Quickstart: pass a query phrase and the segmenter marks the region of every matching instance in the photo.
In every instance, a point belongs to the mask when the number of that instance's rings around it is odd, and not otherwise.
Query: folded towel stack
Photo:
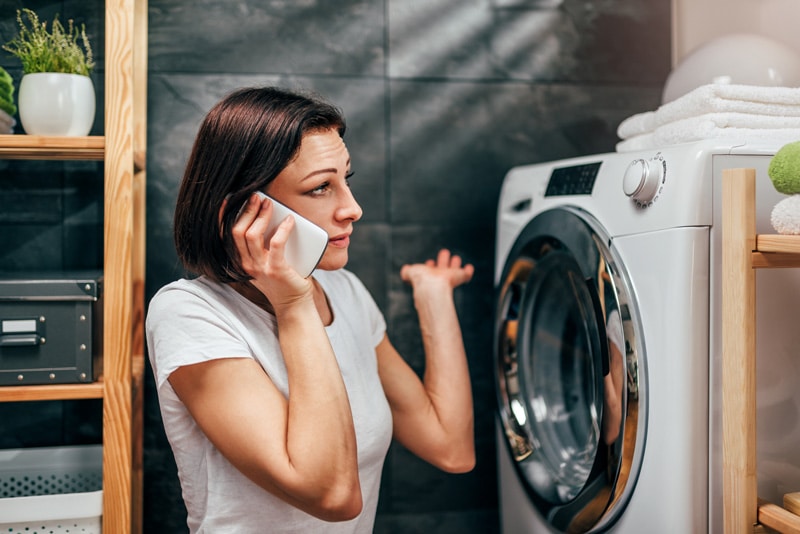
[[[698,88],[652,111],[636,114],[622,121],[616,132],[621,139],[616,148],[618,153],[659,147],[705,139],[719,139],[743,141],[772,141],[780,145],[800,139],[800,88],[715,84],[710,84]]]

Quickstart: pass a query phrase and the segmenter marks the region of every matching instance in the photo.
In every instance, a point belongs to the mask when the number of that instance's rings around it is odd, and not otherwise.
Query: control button
[[[623,179],[623,192],[641,205],[646,205],[653,201],[657,194],[664,175],[664,170],[660,161],[649,161],[642,159],[632,161],[626,170]]]

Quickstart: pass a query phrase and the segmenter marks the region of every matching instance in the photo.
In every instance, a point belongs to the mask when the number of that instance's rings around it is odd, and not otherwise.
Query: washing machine
[[[506,534],[566,532],[675,533],[722,533],[721,368],[721,311],[720,294],[722,169],[753,166],[757,172],[757,232],[770,234],[769,212],[783,196],[775,191],[767,175],[768,163],[780,145],[705,141],[640,152],[611,153],[516,167],[506,174],[499,199],[495,272],[496,299],[494,364],[498,403],[497,418],[499,497],[502,531]],[[800,276],[797,269],[759,270],[757,322],[758,496],[779,503],[784,492],[800,490],[800,331],[795,324],[800,301]]]

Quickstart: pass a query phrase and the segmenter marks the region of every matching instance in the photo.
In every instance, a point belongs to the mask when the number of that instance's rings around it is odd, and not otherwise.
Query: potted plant
[[[18,35],[1,47],[22,61],[23,74],[18,93],[18,107],[21,124],[27,134],[81,136],[88,134],[93,124],[95,112],[95,95],[93,83],[89,76],[94,66],[92,50],[83,25],[78,29],[70,19],[66,29],[55,15],[49,30],[46,22],[41,22],[34,11],[25,8],[17,11]]]

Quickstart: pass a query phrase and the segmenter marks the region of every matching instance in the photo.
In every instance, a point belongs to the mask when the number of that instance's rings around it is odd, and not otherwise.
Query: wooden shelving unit
[[[104,160],[105,141],[104,137],[98,136],[74,137],[56,137],[25,135],[0,135],[0,156],[4,159],[27,159],[31,160],[50,159],[75,160]]]
[[[774,235],[757,235],[755,227],[755,169],[729,169],[723,171],[722,208],[722,344],[723,363],[722,376],[724,532],[728,534],[763,532],[763,526],[783,533],[800,533],[800,493],[785,495],[783,507],[758,500],[757,492],[756,463],[756,295],[755,268],[800,268],[800,236]]]
[[[145,192],[147,56],[147,0],[105,0],[105,136],[59,137],[20,135],[0,135],[0,159],[74,160],[102,160],[104,164],[104,266],[103,375],[97,382],[86,384],[0,387],[0,402],[48,400],[103,399],[103,531],[107,534],[137,533],[142,531],[142,463],[144,352]]]

